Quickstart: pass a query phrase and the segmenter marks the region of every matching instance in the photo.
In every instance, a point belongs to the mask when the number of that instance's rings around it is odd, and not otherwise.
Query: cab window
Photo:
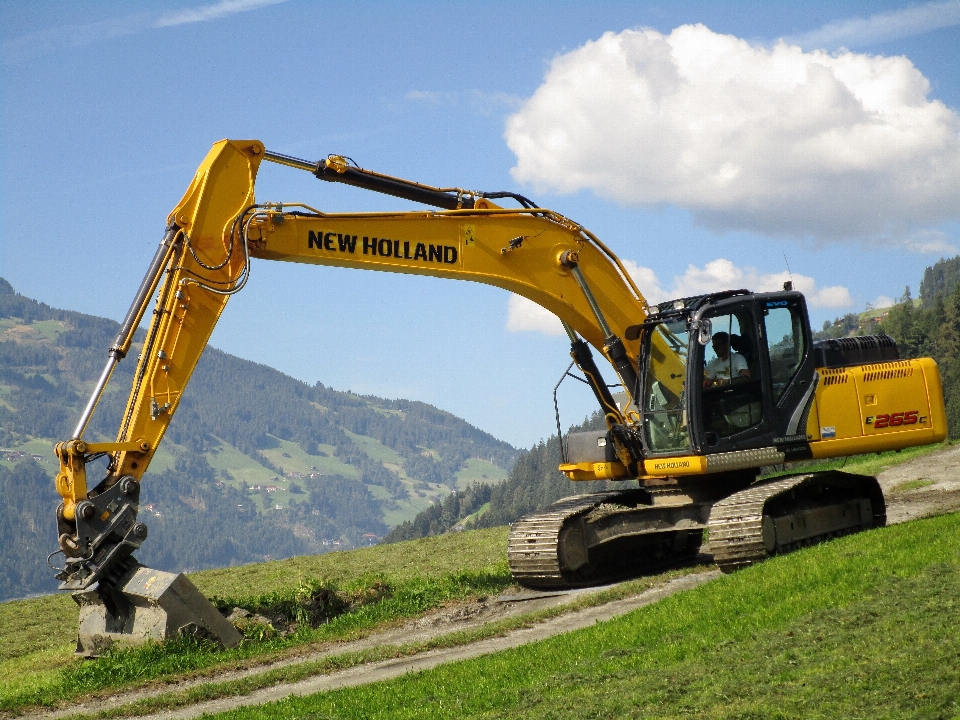
[[[779,401],[799,369],[805,350],[802,319],[799,306],[780,306],[764,308],[764,324],[770,362],[770,369],[774,402]]]
[[[756,425],[762,421],[762,389],[752,313],[745,312],[736,314],[726,314],[711,317],[712,333],[711,341],[704,349],[703,364],[701,416],[707,445],[715,445],[723,438],[731,436]]]
[[[647,444],[651,451],[656,453],[667,452],[682,453],[690,450],[685,403],[686,387],[685,389],[688,343],[688,331],[685,320],[658,324],[646,335],[647,359],[644,393],[643,421]]]

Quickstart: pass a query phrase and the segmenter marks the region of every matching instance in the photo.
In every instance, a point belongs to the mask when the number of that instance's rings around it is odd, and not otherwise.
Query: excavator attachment
[[[99,582],[84,590],[73,593],[72,597],[79,606],[79,633],[76,653],[88,657],[99,657],[117,645],[131,646],[153,641],[159,642],[179,636],[186,635],[212,640],[225,647],[237,646],[243,636],[183,574],[176,574],[155,570],[132,561],[131,566],[115,586]]]

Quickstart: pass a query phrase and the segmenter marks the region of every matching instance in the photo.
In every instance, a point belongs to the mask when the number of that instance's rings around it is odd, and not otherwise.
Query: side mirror
[[[699,326],[698,341],[701,346],[706,346],[712,340],[712,323],[710,319],[703,319],[699,321]]]

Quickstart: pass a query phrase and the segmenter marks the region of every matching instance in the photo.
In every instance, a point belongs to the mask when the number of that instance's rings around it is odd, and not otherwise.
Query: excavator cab
[[[814,357],[806,307],[802,293],[791,291],[756,294],[740,289],[659,304],[644,325],[642,416],[645,457],[703,455],[776,446],[800,451],[807,446],[806,419],[814,383]]]

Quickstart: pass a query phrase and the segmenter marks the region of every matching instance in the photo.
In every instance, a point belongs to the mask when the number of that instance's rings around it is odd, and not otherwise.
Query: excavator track
[[[823,472],[785,477],[751,486],[716,503],[711,511],[709,521],[709,549],[722,572],[731,572],[763,560],[771,556],[836,537],[885,524],[886,516],[882,491],[875,478],[839,472]]]
[[[604,582],[658,567],[677,564],[696,555],[709,512],[709,504],[695,503],[665,507],[653,506],[650,494],[642,488],[574,496],[560,500],[539,513],[522,518],[513,524],[508,543],[508,558],[513,578],[524,586],[540,588],[574,587]]]

